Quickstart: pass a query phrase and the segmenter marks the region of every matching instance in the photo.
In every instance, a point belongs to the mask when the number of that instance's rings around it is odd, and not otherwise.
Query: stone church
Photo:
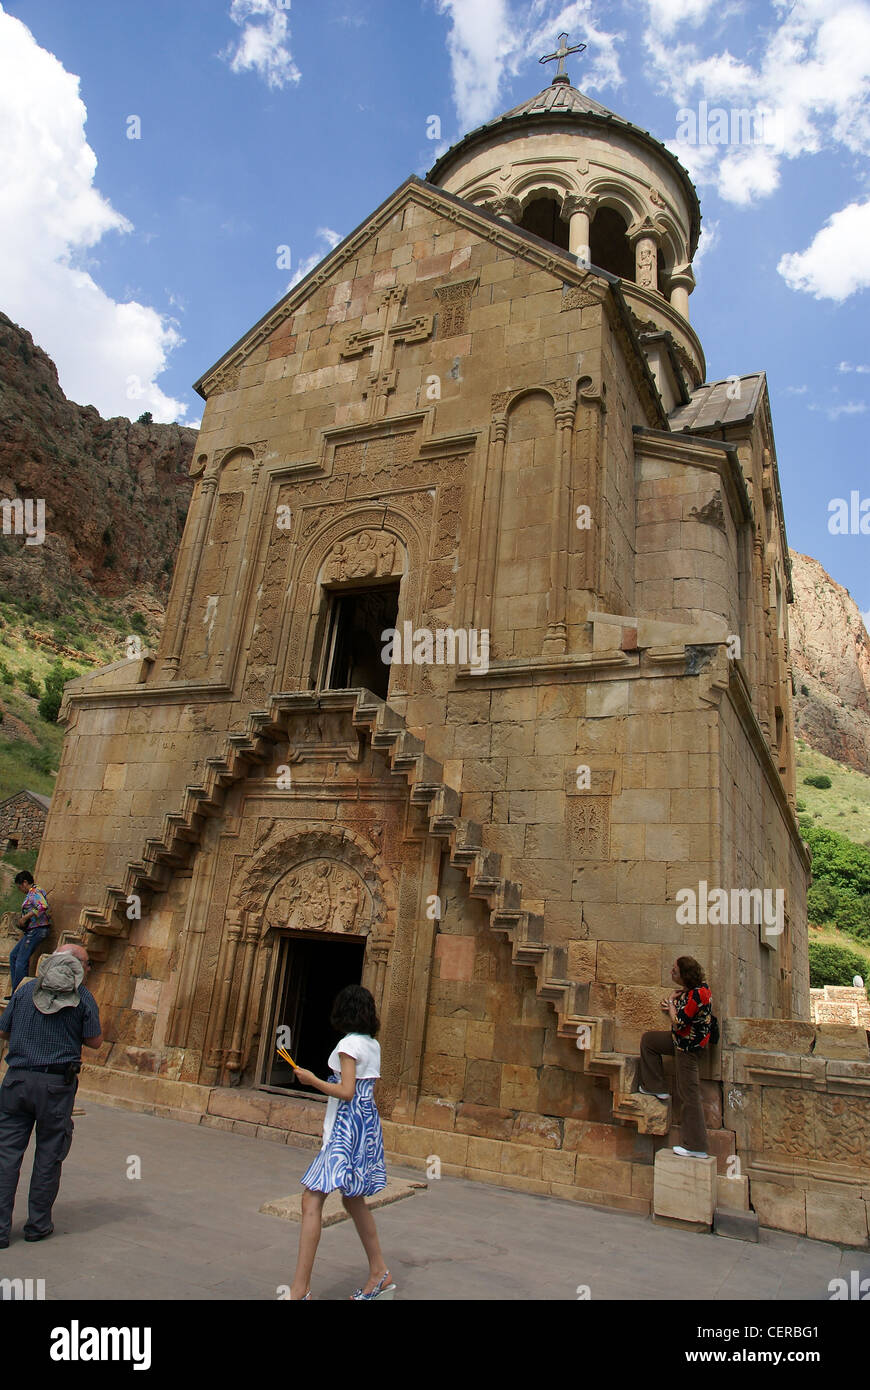
[[[550,86],[446,150],[425,179],[410,177],[198,381],[206,407],[192,470],[196,481],[159,648],[72,682],[63,701],[66,741],[37,871],[63,936],[87,944],[107,1040],[82,1082],[93,1096],[306,1146],[319,1144],[324,1098],[300,1090],[274,1047],[281,1028],[297,1061],[323,1075],[332,1041],[328,1009],[339,987],[360,980],[374,993],[382,1020],[380,1104],[388,1156],[527,1190],[649,1213],[656,1152],[673,1142],[671,1108],[635,1089],[639,1036],[662,1021],[659,1004],[677,954],[695,955],[707,968],[724,1037],[703,1064],[707,1120],[721,1178],[768,1225],[867,1242],[870,1058],[860,1031],[810,1023],[806,912],[809,856],[795,821],[791,676],[786,624],[790,571],[767,386],[763,372],[708,382],[703,348],[689,318],[701,209],[688,173],[658,140],[571,86],[562,55]]]

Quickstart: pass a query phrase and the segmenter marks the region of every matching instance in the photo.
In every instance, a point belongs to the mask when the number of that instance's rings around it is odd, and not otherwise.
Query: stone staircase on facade
[[[207,759],[205,782],[185,789],[180,811],[165,815],[161,835],[147,840],[141,861],[128,863],[123,886],[108,887],[101,908],[83,908],[79,921],[89,950],[97,960],[107,954],[103,938],[125,936],[130,924],[126,914],[131,898],[146,899],[166,889],[175,870],[186,865],[208,819],[221,813],[227,789],[247,776],[251,767],[272,761],[274,745],[287,738],[287,719],[293,714],[348,707],[353,700],[353,726],[384,756],[392,774],[406,778],[412,803],[426,810],[430,833],[447,842],[451,864],[465,872],[471,895],[488,903],[490,927],[511,943],[513,963],[535,970],[537,996],[551,1004],[556,1014],[558,1036],[580,1042],[586,1072],[607,1077],[613,1097],[613,1118],[636,1125],[640,1134],[667,1135],[670,1123],[670,1106],[636,1092],[638,1059],[612,1049],[613,1020],[587,1013],[589,986],[567,978],[567,949],[544,943],[544,917],[523,906],[522,885],[502,876],[500,854],[483,846],[483,826],[460,816],[461,794],[445,781],[443,767],[426,753],[424,742],[413,734],[398,711],[366,690],[275,694],[267,710],[250,713],[245,731],[228,735],[223,755]]]

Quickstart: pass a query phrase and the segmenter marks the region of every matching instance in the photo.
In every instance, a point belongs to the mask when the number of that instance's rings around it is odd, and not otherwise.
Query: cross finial
[[[558,59],[558,67],[552,83],[571,83],[565,68],[565,58],[571,54],[584,51],[586,47],[585,42],[571,47],[567,46],[568,34],[563,32],[559,37],[559,47],[556,52],[539,59],[540,63],[547,63]]]

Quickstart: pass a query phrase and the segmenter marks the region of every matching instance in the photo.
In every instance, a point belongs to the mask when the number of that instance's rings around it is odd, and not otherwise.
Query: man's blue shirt
[[[64,1008],[52,1014],[42,1014],[33,1003],[33,995],[39,981],[27,980],[15,991],[0,1020],[0,1032],[8,1032],[10,1036],[6,1061],[9,1069],[65,1064],[81,1061],[82,1039],[96,1037],[101,1031],[98,1007],[90,991],[79,985],[80,1002],[77,1006]]]

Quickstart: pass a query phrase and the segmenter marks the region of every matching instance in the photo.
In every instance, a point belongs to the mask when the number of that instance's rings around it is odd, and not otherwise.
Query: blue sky
[[[637,0],[627,5],[579,0],[246,0],[3,0],[0,4],[0,136],[6,180],[0,207],[0,306],[54,356],[66,394],[103,412],[197,423],[203,405],[189,386],[315,262],[409,175],[423,175],[445,144],[545,86],[551,72],[537,63],[565,28],[589,48],[568,67],[575,85],[673,146],[680,108],[768,108],[776,118],[767,144],[682,146],[679,152],[698,185],[706,231],[690,313],[706,350],[710,379],[764,368],[768,373],[790,544],[818,558],[866,612],[870,608],[869,535],[831,535],[828,504],[834,497],[870,497],[866,452],[870,373],[867,321],[870,278],[870,4],[862,0]],[[431,115],[441,119],[441,144],[426,137]],[[290,247],[290,270],[277,265],[282,246]]]

